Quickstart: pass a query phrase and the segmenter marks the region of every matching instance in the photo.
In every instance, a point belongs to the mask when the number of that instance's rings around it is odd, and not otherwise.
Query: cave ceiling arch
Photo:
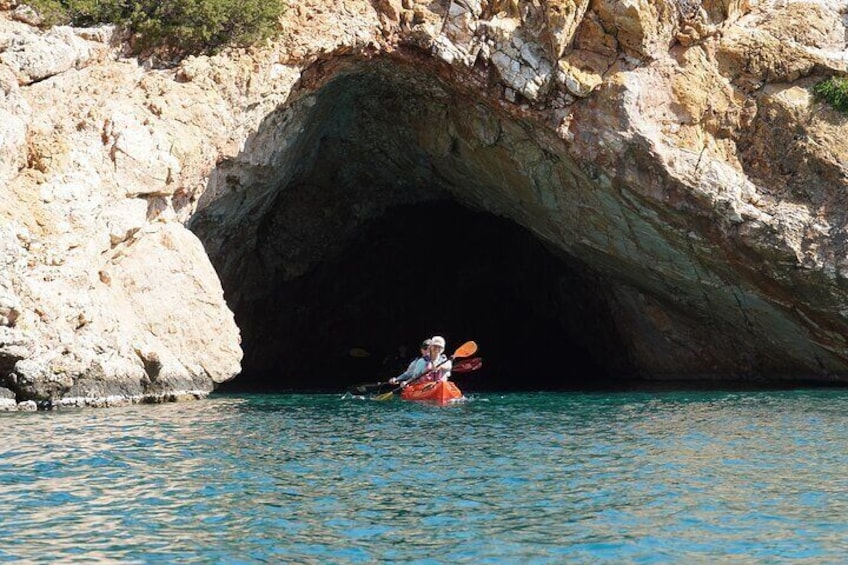
[[[297,315],[298,308],[320,310],[323,297],[334,295],[328,311],[340,313],[353,301],[348,317],[391,319],[399,311],[415,320],[416,297],[428,289],[404,279],[402,253],[382,263],[369,262],[363,250],[397,239],[412,253],[427,241],[427,232],[415,224],[425,223],[431,232],[446,230],[455,241],[463,239],[466,227],[504,236],[490,238],[489,261],[464,270],[470,250],[444,243],[433,261],[444,264],[446,275],[472,276],[472,270],[504,272],[515,285],[530,285],[523,305],[528,314],[522,319],[502,313],[482,320],[481,327],[503,326],[499,334],[514,335],[516,324],[547,328],[524,336],[523,349],[548,335],[534,370],[540,379],[525,381],[530,388],[592,387],[611,378],[737,378],[772,371],[793,379],[822,358],[791,343],[791,328],[782,312],[743,281],[734,281],[708,220],[659,206],[644,195],[658,188],[627,185],[627,167],[653,168],[639,142],[617,147],[619,163],[574,159],[572,148],[532,115],[507,111],[432,67],[421,67],[389,57],[373,60],[339,57],[311,81],[309,72],[288,102],[267,116],[237,157],[218,164],[189,227],[201,238],[218,272],[244,338],[244,374],[273,388],[333,388],[357,376],[388,376],[395,367],[384,366],[400,338],[411,346],[425,333],[426,317],[413,328],[385,327],[374,320],[324,319],[337,330],[327,331],[315,317]],[[384,294],[381,308],[362,308],[378,299],[367,293],[328,291],[340,280],[367,287],[389,277],[400,290]],[[524,351],[506,355],[510,340],[494,338],[489,352],[514,374]],[[776,349],[753,337],[763,323],[775,323],[789,346]],[[473,330],[455,316],[441,320],[454,341],[473,338]],[[515,269],[528,269],[524,256],[533,256],[550,274],[520,277]],[[573,145],[606,142],[577,127]],[[574,361],[583,377],[570,377],[562,369],[564,351]],[[368,324],[381,328],[364,348],[360,342]],[[367,351],[368,363],[345,357],[353,349]],[[376,270],[375,278],[358,280],[358,268]],[[516,375],[503,373],[493,383],[506,383]],[[656,185],[671,183],[657,170]],[[492,301],[506,300],[506,289]],[[510,253],[490,253],[501,246]],[[382,335],[387,344],[374,345]]]

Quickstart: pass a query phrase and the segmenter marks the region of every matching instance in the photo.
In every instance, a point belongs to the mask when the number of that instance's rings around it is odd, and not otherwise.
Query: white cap
[[[431,345],[440,347],[444,349],[445,347],[445,340],[443,337],[439,336],[433,336],[430,341]]]

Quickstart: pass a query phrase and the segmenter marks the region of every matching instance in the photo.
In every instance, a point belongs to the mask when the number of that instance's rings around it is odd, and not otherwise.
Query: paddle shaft
[[[482,359],[479,357],[472,357],[474,358],[462,359],[453,364],[451,371],[453,373],[463,373],[475,371],[482,367]],[[348,391],[352,394],[365,394],[369,392],[378,393],[379,389],[392,384],[397,384],[390,381],[380,381],[382,382],[363,383],[349,387]]]
[[[390,396],[408,386],[430,374],[434,373],[436,371],[442,366],[448,362],[453,360],[453,356],[449,358],[447,358],[432,368],[417,376],[401,384],[389,393],[385,393],[379,396]]]
[[[409,385],[417,381],[436,370],[450,360],[451,361],[458,357],[462,358],[472,356],[477,350],[477,344],[473,341],[468,341],[458,348],[456,350],[453,355],[441,362],[439,364],[427,371],[402,384],[398,387],[387,393],[381,394],[374,398],[377,400],[386,400],[392,397],[397,392]]]

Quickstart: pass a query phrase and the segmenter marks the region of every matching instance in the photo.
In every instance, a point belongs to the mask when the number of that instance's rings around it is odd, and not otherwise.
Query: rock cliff
[[[586,339],[579,323],[567,330],[598,360],[615,359],[615,369],[651,378],[848,380],[848,118],[812,98],[809,87],[827,76],[848,73],[848,10],[842,1],[724,0],[531,0],[292,0],[275,41],[250,49],[188,59],[169,69],[126,56],[116,29],[33,28],[31,10],[14,2],[0,3],[0,380],[0,402],[7,406],[106,404],[203,396],[241,371],[240,328],[258,342],[289,310],[269,309],[282,288],[346,249],[361,228],[401,206],[446,199],[524,227],[577,273],[583,298],[558,305],[573,312],[597,302],[609,336]],[[288,339],[276,333],[263,357]]]

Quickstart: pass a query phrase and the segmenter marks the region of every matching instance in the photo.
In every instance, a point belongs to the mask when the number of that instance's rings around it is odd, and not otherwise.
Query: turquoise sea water
[[[443,407],[400,402],[381,403],[322,395],[220,396],[192,403],[0,415],[0,561],[161,563],[497,563],[844,562],[848,551],[848,390],[804,390],[789,392],[544,393],[474,396],[465,404]]]

